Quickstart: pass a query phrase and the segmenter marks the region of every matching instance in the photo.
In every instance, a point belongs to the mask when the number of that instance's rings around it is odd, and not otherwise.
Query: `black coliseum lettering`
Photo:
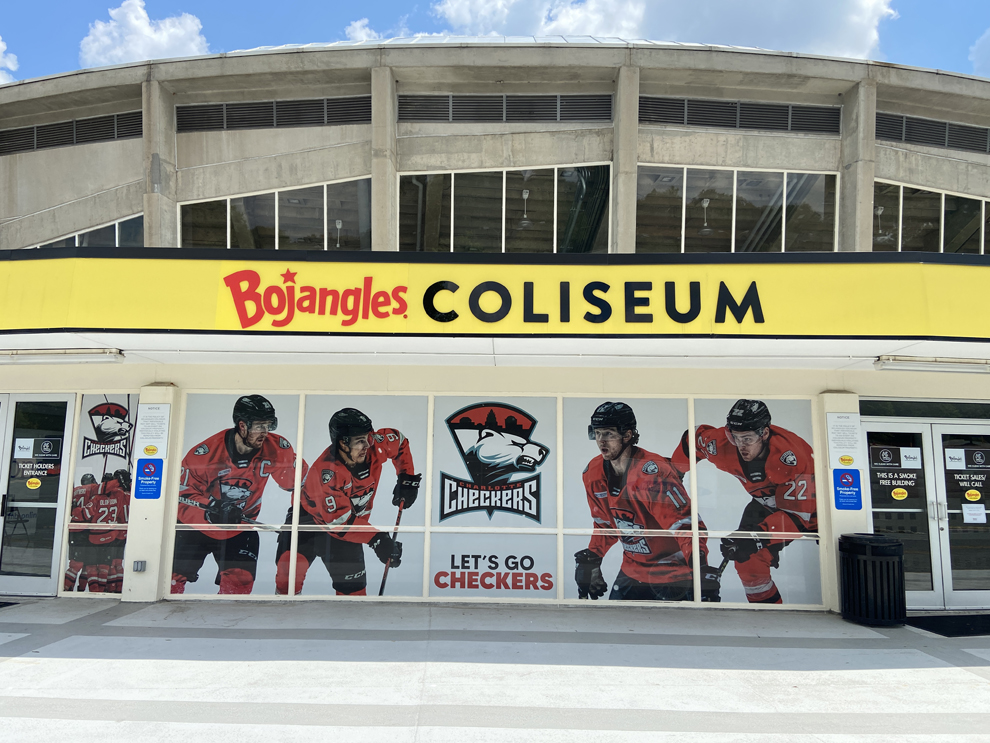
[[[683,313],[678,311],[676,300],[676,287],[674,282],[668,280],[665,284],[665,307],[667,315],[676,322],[686,324],[696,320],[701,311],[701,283],[693,280],[689,285],[689,310]]]
[[[486,281],[477,285],[472,291],[469,298],[469,307],[472,313],[477,319],[487,323],[497,322],[507,317],[512,305],[512,298],[510,292],[503,284],[493,281]],[[493,312],[485,312],[480,305],[481,296],[491,291],[500,297],[501,303],[499,309]]]
[[[583,293],[584,300],[600,311],[596,315],[586,311],[584,318],[587,322],[599,324],[605,322],[611,317],[612,309],[608,301],[603,297],[596,296],[595,292],[607,293],[610,289],[610,285],[606,283],[597,281],[588,283],[584,288]]]
[[[427,288],[423,298],[423,307],[428,316],[435,321],[443,323],[450,322],[458,318],[458,313],[453,310],[446,312],[441,312],[435,306],[434,301],[438,293],[442,291],[447,291],[454,293],[459,289],[459,285],[451,281],[438,281]]]
[[[536,313],[534,310],[534,282],[524,282],[524,307],[523,320],[527,323],[549,323],[549,314],[545,313]]]
[[[719,291],[717,301],[715,323],[725,323],[727,309],[731,312],[737,323],[742,323],[748,311],[752,310],[753,319],[755,323],[764,323],[764,317],[756,284],[753,280],[745,294],[741,303],[737,303],[725,283],[720,281]]]
[[[653,323],[653,313],[636,313],[636,307],[648,307],[650,303],[649,297],[643,297],[637,296],[638,292],[650,291],[652,288],[652,282],[625,282],[624,288],[625,298],[625,323]]]

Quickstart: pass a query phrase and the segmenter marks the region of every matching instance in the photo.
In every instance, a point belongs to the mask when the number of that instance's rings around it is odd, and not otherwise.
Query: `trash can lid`
[[[839,537],[839,551],[861,554],[870,554],[878,556],[895,556],[903,554],[903,543],[894,536],[883,534],[859,533],[844,534]]]

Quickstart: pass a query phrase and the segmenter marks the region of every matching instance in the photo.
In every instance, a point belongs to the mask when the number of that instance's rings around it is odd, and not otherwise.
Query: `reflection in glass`
[[[329,250],[371,250],[371,183],[370,178],[327,185],[327,245]]]
[[[973,253],[978,254],[980,250],[981,204],[980,200],[945,194],[944,201],[944,227],[945,235],[943,253]]]
[[[559,168],[557,183],[558,190],[557,203],[557,253],[606,253],[608,249],[609,192],[610,184],[609,165]]]
[[[637,182],[636,253],[681,253],[681,235],[684,176],[682,168],[639,167]]]
[[[538,170],[510,171],[506,173],[505,229],[506,252],[548,253],[553,252],[553,226],[554,170]]]
[[[313,249],[322,250],[324,246],[324,186],[316,186],[307,188],[278,192],[279,234],[278,244],[279,249]]]
[[[432,174],[404,176],[400,177],[399,194],[399,246],[401,251],[434,252],[450,252],[451,174]]]
[[[275,249],[275,192],[253,196],[231,198],[230,203],[230,239],[232,248],[251,249]]]
[[[900,186],[879,182],[874,182],[874,190],[872,236],[872,251],[897,251],[898,247],[900,223]]]
[[[902,244],[901,251],[939,252],[940,244],[941,194],[908,187],[903,188]]]
[[[953,590],[990,590],[990,524],[964,523],[962,510],[964,505],[984,509],[990,493],[988,482],[990,478],[990,436],[970,433],[949,433],[941,436],[945,464],[944,479],[949,521],[949,546]]]
[[[123,247],[144,247],[144,235],[143,214],[131,219],[125,220],[118,223],[118,246]]]
[[[454,248],[456,252],[481,252],[490,253],[502,251],[502,204],[503,172],[457,173],[454,177]]]
[[[77,246],[82,247],[116,247],[116,225],[109,225],[98,229],[82,233],[77,236]]]
[[[781,239],[783,196],[784,184],[783,173],[761,172],[745,172],[741,171],[736,173],[736,219],[735,252],[779,252],[781,248]]]
[[[785,233],[786,237],[786,251],[815,251],[832,252],[835,248],[835,226],[836,180],[835,175],[798,173],[789,173],[787,184],[787,203]]]
[[[52,248],[75,247],[75,236],[71,236],[69,237],[54,241],[40,246],[42,248]]]
[[[685,232],[685,252],[731,252],[731,245],[733,180],[733,171],[689,169],[687,174]]]
[[[209,202],[181,205],[181,246],[196,248],[227,248],[227,204],[225,200],[218,200]]]
[[[953,590],[990,590],[990,524],[965,524],[961,513],[949,512],[949,547]]]

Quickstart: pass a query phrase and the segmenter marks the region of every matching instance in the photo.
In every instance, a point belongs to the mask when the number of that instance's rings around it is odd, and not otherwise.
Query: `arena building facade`
[[[838,535],[853,532],[891,533],[904,541],[910,608],[990,608],[990,537],[984,505],[990,438],[990,316],[984,304],[990,189],[990,81],[941,71],[751,49],[596,38],[427,38],[264,49],[88,70],[0,86],[0,331],[3,521],[0,594],[158,599],[383,597],[398,600],[573,602],[584,596],[726,606],[839,608]]]

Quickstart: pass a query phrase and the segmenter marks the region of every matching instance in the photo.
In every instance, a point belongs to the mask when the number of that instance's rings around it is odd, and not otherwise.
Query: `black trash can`
[[[842,534],[839,539],[841,612],[844,619],[871,626],[892,626],[905,624],[906,619],[906,603],[903,558],[903,543],[887,534]]]

